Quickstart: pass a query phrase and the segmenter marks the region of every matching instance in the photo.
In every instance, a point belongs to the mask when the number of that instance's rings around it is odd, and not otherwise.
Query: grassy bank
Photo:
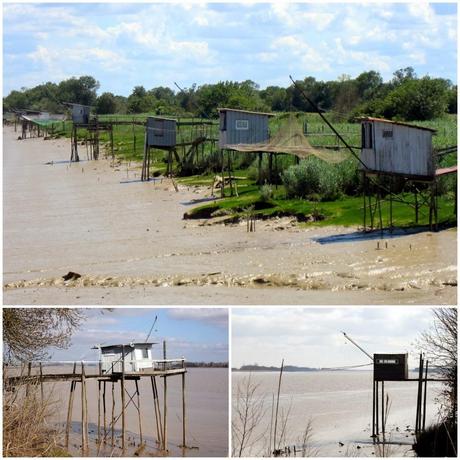
[[[273,190],[273,197],[265,202],[262,197],[258,186],[250,185],[239,185],[239,197],[233,197],[229,196],[195,208],[188,212],[185,217],[189,219],[225,216],[234,221],[245,218],[250,211],[260,219],[285,216],[292,216],[307,225],[324,226],[329,225],[358,226],[363,224],[363,197],[353,197],[345,196],[338,200],[326,202],[320,202],[303,199],[288,199],[282,186]],[[393,225],[399,227],[416,226],[414,209],[406,204],[393,202]],[[452,197],[444,196],[439,198],[438,221],[444,225],[455,225],[454,204]],[[417,225],[423,226],[429,223],[428,208],[422,208],[419,212],[419,221]],[[383,222],[384,226],[388,226],[389,202],[381,202]],[[408,194],[398,196],[407,200],[411,200],[412,196]],[[220,198],[220,189],[215,193]]]

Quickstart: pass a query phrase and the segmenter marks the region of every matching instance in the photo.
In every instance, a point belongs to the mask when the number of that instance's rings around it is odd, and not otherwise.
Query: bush
[[[304,198],[313,194],[319,194],[322,201],[331,201],[341,197],[341,181],[337,168],[314,157],[311,158],[304,160],[298,165],[292,166],[282,173],[281,177],[286,190],[287,196],[291,198]]]
[[[263,202],[268,202],[272,199],[273,195],[273,190],[271,186],[267,184],[265,184],[261,187],[260,192],[260,200]]]

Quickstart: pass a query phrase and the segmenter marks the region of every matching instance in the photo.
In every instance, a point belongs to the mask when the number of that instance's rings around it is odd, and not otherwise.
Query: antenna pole
[[[344,332],[342,331],[343,334],[345,338],[351,342],[353,344],[367,356],[372,360],[372,363],[374,360],[373,356],[372,356],[365,350],[360,346]]]
[[[144,342],[145,343],[147,342],[152,332],[157,320],[157,316],[156,314],[155,319],[149,332]]]

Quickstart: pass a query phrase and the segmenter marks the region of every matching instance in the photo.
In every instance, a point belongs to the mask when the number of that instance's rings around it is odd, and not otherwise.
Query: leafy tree
[[[420,79],[408,79],[402,83],[389,93],[384,100],[383,105],[383,116],[390,118],[398,118],[406,120],[427,120],[439,117],[447,111],[449,82],[443,79],[433,79],[427,76]]]
[[[98,81],[91,76],[84,76],[77,78],[74,77],[59,83],[58,90],[59,97],[61,102],[66,102],[77,103],[85,105],[93,105],[95,102],[97,97],[96,92],[100,85]]]
[[[105,92],[98,97],[96,101],[96,113],[101,114],[112,114],[116,112],[117,107],[117,103],[114,95],[110,92]]]
[[[136,86],[131,94],[128,98],[127,103],[127,109],[128,113],[144,113],[153,110],[155,102],[154,96],[148,93],[143,86]]]
[[[375,96],[378,90],[383,84],[383,80],[379,72],[371,70],[372,71],[362,72],[356,79],[357,89],[359,97],[364,100],[368,100]]]
[[[47,349],[50,347],[65,348],[69,347],[71,334],[81,323],[83,316],[81,309],[61,308],[3,308],[3,326],[4,362],[24,362],[48,357]]]

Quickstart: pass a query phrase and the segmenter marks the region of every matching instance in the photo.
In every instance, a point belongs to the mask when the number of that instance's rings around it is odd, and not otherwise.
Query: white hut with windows
[[[100,360],[103,374],[121,373],[123,368],[123,360],[124,362],[124,371],[128,373],[131,372],[140,372],[146,369],[152,369],[154,368],[152,356],[152,346],[156,343],[150,342],[134,343],[132,342],[128,344],[120,344],[99,346],[100,352]]]

